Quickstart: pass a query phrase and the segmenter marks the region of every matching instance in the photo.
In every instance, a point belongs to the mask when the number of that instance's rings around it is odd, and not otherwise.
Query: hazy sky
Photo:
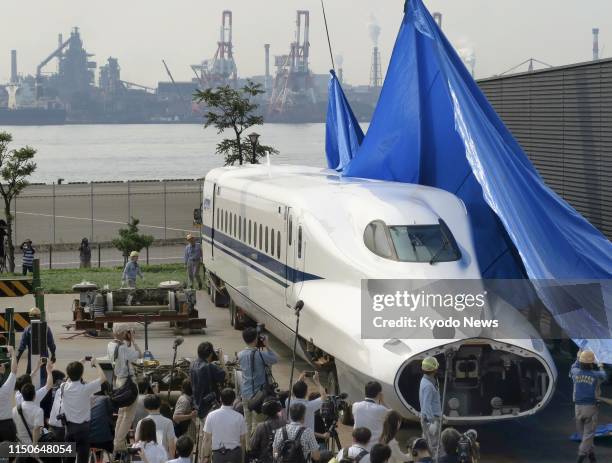
[[[271,54],[285,54],[294,35],[296,9],[311,10],[311,66],[314,72],[323,73],[329,69],[330,63],[319,0],[0,0],[2,11],[0,31],[0,82],[8,81],[10,71],[10,49],[18,49],[20,74],[34,73],[36,65],[53,51],[60,31],[66,38],[72,26],[79,26],[86,47],[100,66],[109,56],[118,57],[124,80],[155,86],[158,80],[168,80],[160,59],[165,59],[177,80],[189,80],[193,74],[188,66],[213,56],[219,34],[221,12],[225,9],[233,9],[235,55],[240,77],[264,72],[264,43],[271,43]],[[476,76],[483,77],[500,73],[530,57],[555,65],[589,60],[592,56],[592,27],[599,27],[603,57],[612,56],[612,0],[425,0],[429,10],[443,12],[443,29],[456,48],[472,48],[476,56]],[[334,53],[343,55],[345,79],[352,84],[368,83],[372,47],[367,28],[372,14],[381,26],[380,46],[384,66],[388,61],[402,16],[403,0],[325,0]],[[55,71],[56,65],[54,60],[47,66],[46,71]]]

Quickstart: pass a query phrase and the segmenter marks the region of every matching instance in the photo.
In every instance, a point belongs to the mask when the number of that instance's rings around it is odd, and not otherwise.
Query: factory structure
[[[60,34],[57,43],[36,67],[34,74],[21,75],[18,71],[17,50],[11,50],[11,77],[8,83],[0,84],[0,125],[21,124],[102,123],[201,123],[205,108],[194,102],[192,96],[196,90],[228,85],[234,88],[242,87],[249,79],[260,84],[265,91],[258,99],[259,109],[268,122],[323,122],[326,115],[328,74],[314,74],[310,67],[310,11],[297,10],[295,37],[280,54],[272,54],[272,44],[262,44],[262,74],[245,78],[239,76],[233,38],[233,13],[228,10],[222,12],[219,39],[213,57],[190,66],[193,77],[190,81],[175,81],[172,72],[172,63],[160,57],[160,64],[165,70],[169,80],[158,82],[156,89],[122,79],[121,66],[117,58],[109,56],[103,64],[96,62],[94,53],[87,50],[80,29],[75,26],[67,38]],[[378,97],[383,78],[378,39],[380,27],[373,36],[371,24],[369,33],[373,38],[372,64],[370,86],[352,86],[343,82],[359,120],[369,120]],[[342,59],[338,59],[338,74],[343,80]]]

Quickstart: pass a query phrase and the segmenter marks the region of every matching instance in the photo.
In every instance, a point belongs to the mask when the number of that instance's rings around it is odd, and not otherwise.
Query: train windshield
[[[382,257],[403,262],[426,262],[430,263],[455,261],[461,259],[461,253],[450,230],[444,221],[440,220],[438,224],[424,225],[400,225],[388,226],[381,221],[374,221],[367,226],[364,235],[364,242],[371,251]]]

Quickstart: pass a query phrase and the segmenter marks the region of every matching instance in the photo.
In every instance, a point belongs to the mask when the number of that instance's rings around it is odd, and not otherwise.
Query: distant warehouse
[[[480,80],[478,83],[498,113],[517,139],[548,185],[552,188],[605,234],[608,238],[612,238],[612,58],[590,62]]]

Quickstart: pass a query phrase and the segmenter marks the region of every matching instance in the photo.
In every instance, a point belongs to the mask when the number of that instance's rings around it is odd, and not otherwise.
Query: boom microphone
[[[177,336],[179,337],[176,337],[173,343],[173,348],[176,349],[179,345],[183,344],[184,340],[185,339],[181,336]]]
[[[296,314],[300,314],[299,313],[302,309],[304,307],[304,303],[302,300],[298,300],[295,305],[294,310]]]

